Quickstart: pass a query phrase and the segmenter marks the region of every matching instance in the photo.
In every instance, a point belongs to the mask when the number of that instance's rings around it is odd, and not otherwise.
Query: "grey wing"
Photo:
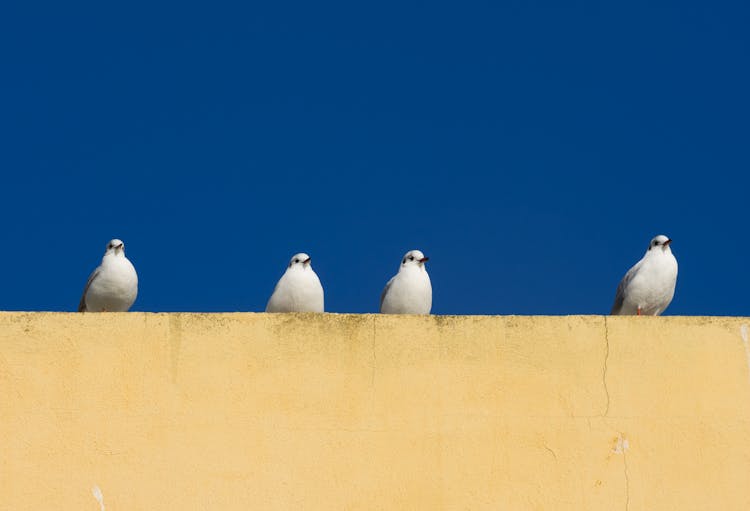
[[[614,302],[611,310],[610,315],[616,315],[620,313],[624,302],[626,288],[630,282],[636,275],[640,267],[640,262],[630,268],[620,282],[617,288]]]
[[[89,277],[81,297],[78,308],[78,312],[87,312],[86,304],[85,300],[86,294],[91,284],[98,276],[100,272],[100,267],[97,267],[92,273]]]
[[[380,301],[380,310],[382,310],[383,301],[395,278],[395,276],[388,281],[383,290],[381,294]]]

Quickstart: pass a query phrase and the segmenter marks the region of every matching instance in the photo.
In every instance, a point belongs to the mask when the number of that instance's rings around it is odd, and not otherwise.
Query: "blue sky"
[[[292,253],[308,251],[326,291],[326,309],[333,312],[376,312],[381,290],[409,248],[426,252],[434,291],[434,314],[607,314],[619,279],[643,254],[653,234],[669,234],[680,268],[676,296],[666,314],[749,315],[750,79],[750,7],[687,1],[676,7],[649,8],[583,1],[564,9],[535,2],[444,3],[433,2],[172,4],[51,3],[5,6],[0,21],[3,79],[0,83],[0,141],[2,238],[0,310],[75,310],[88,274],[99,262],[109,238],[121,237],[141,279],[135,311],[261,311]]]

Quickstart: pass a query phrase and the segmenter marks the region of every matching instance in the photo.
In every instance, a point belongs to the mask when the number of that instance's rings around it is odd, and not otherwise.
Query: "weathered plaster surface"
[[[408,509],[441,510],[750,510],[750,377],[747,318],[687,317],[421,317],[358,315],[0,313],[0,508],[18,510],[175,510]]]

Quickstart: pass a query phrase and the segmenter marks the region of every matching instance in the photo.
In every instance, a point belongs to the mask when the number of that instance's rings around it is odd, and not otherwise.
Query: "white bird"
[[[430,279],[425,267],[428,258],[420,250],[411,250],[404,255],[398,273],[388,281],[381,295],[380,312],[387,314],[430,314],[432,301],[432,289]]]
[[[612,315],[660,315],[668,306],[673,299],[678,271],[678,265],[670,247],[671,239],[663,235],[658,235],[652,239],[644,256],[626,274],[619,284],[611,312]]]
[[[130,261],[125,257],[124,244],[120,239],[112,239],[108,244],[100,265],[92,273],[87,282],[78,307],[78,312],[124,312],[129,310],[136,298],[138,290],[138,278],[135,269]]]
[[[311,259],[306,253],[298,253],[293,256],[285,272],[276,285],[266,307],[266,312],[324,312],[324,292],[318,276],[311,267]]]

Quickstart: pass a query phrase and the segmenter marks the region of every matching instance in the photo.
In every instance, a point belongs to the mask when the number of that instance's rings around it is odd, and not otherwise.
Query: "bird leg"
[[[637,315],[640,316],[641,316],[641,309],[640,305],[637,309]]]

